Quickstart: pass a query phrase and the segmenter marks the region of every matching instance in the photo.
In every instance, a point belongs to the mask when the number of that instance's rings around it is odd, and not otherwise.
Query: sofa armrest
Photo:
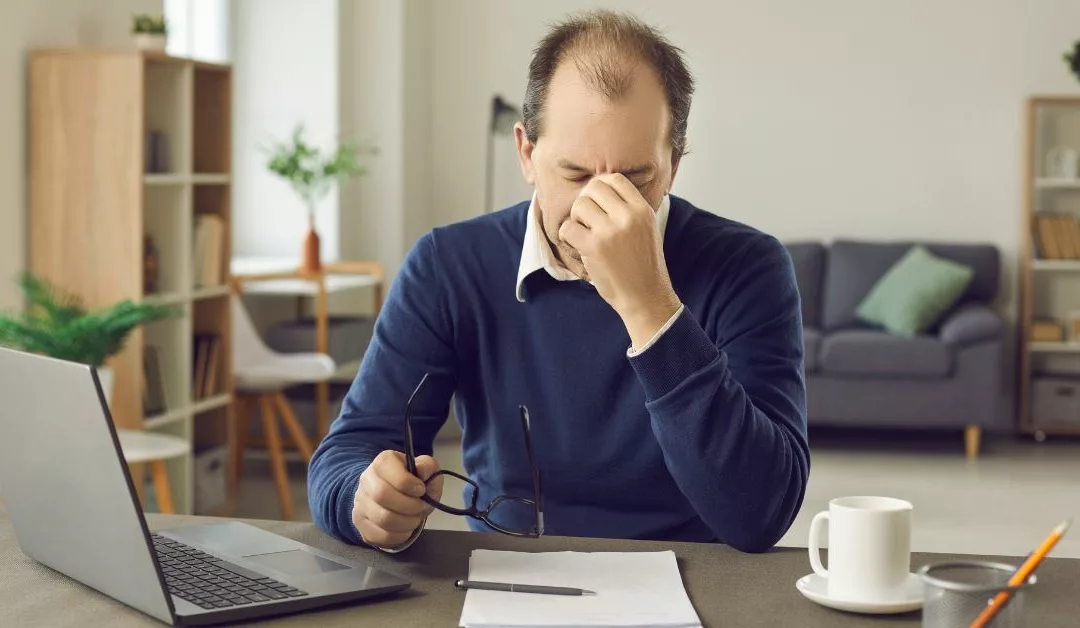
[[[961,307],[949,315],[940,327],[940,337],[943,342],[956,346],[967,346],[984,341],[997,339],[1002,336],[1004,325],[1002,319],[994,310],[986,306],[971,305]]]

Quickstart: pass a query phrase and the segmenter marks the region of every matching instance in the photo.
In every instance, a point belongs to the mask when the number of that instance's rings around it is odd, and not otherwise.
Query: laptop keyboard
[[[176,541],[156,535],[151,536],[170,594],[207,609],[218,609],[307,596],[306,592],[218,558]]]

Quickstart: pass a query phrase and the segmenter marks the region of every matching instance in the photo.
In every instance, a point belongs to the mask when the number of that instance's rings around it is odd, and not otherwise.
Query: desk
[[[810,572],[806,549],[782,548],[760,555],[747,555],[721,545],[565,538],[515,539],[501,535],[429,530],[405,553],[394,556],[336,542],[309,523],[259,521],[249,523],[406,577],[414,583],[409,591],[384,599],[274,620],[271,626],[389,626],[405,628],[457,626],[465,594],[452,588],[452,581],[467,574],[468,557],[474,548],[509,550],[646,551],[675,550],[690,598],[705,626],[747,628],[785,626],[816,627],[919,626],[920,614],[878,617],[847,614],[823,608],[803,598],[794,587],[795,580]],[[148,617],[37,564],[19,551],[6,514],[0,509],[0,626],[108,626],[118,628],[162,625]],[[1027,601],[1029,626],[1073,626],[1080,615],[1080,559],[1051,558],[1039,570],[1039,584],[1031,590]],[[150,514],[147,519],[153,530],[217,521],[213,518]],[[950,554],[914,554],[913,566],[961,557]]]
[[[231,282],[236,290],[248,294],[271,295],[297,297],[298,317],[304,316],[304,298],[314,298],[316,352],[328,353],[328,294],[363,287],[372,287],[372,313],[377,316],[382,306],[384,273],[379,263],[358,261],[325,262],[320,270],[312,273],[306,272],[295,263],[287,259],[265,258],[236,258],[230,263]],[[328,430],[329,383],[324,381],[316,384],[316,441],[321,440]]]

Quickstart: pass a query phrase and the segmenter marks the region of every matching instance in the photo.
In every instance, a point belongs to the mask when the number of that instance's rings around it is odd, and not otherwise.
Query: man
[[[406,402],[426,372],[431,376],[413,404],[411,424],[418,452],[429,454],[453,398],[463,433],[463,467],[479,488],[475,503],[482,507],[501,494],[531,499],[534,486],[518,413],[519,404],[528,407],[536,465],[542,473],[545,530],[547,534],[723,542],[745,551],[765,551],[786,532],[801,505],[809,468],[799,298],[789,257],[776,239],[701,210],[669,194],[685,145],[693,81],[679,51],[655,30],[626,15],[596,11],[556,25],[540,43],[530,64],[523,116],[515,131],[522,172],[535,191],[532,201],[429,233],[411,250],[380,314],[373,340],[339,417],[311,461],[309,492],[314,521],[340,539],[400,552],[420,535],[429,507],[420,496],[441,497],[442,477],[425,484],[439,466],[429,455],[416,456],[416,474],[408,473],[402,451]],[[482,521],[469,519],[473,530],[491,530]],[[521,529],[527,521],[496,522]]]

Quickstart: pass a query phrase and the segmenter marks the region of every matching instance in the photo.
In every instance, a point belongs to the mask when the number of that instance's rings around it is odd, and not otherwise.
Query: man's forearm
[[[722,541],[744,551],[761,551],[773,545],[785,533],[801,504],[809,468],[807,444],[797,426],[803,419],[781,385],[772,392],[774,407],[764,400],[759,408],[731,373],[727,356],[716,348],[688,311],[684,311],[674,325],[646,352],[630,359],[645,389],[654,432],[672,475],[697,512]]]

